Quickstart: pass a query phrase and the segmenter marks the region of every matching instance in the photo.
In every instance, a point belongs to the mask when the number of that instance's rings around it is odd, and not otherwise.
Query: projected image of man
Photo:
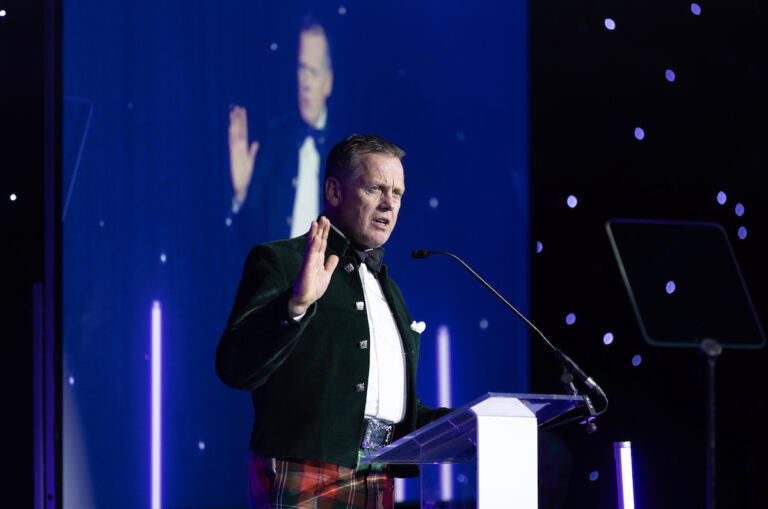
[[[316,219],[320,211],[321,197],[321,163],[327,154],[329,142],[329,119],[327,103],[333,89],[333,72],[329,42],[324,28],[318,21],[307,18],[300,29],[296,74],[298,112],[271,120],[264,142],[249,141],[247,110],[241,106],[234,106],[230,112],[229,135],[230,174],[233,188],[232,209],[233,220],[237,222],[244,249],[248,249],[253,242],[297,236],[307,231],[311,222]]]

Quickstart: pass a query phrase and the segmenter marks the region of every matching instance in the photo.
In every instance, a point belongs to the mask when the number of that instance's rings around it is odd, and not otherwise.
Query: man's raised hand
[[[260,144],[256,140],[248,146],[248,136],[247,113],[245,108],[236,105],[230,112],[230,120],[228,134],[230,161],[230,170],[235,198],[239,203],[243,203],[247,195],[248,189],[253,173],[255,158]]]
[[[332,275],[339,261],[338,256],[332,255],[325,259],[325,254],[330,227],[330,221],[322,215],[317,222],[313,221],[310,228],[303,263],[293,290],[293,294],[289,302],[289,311],[294,315],[300,315],[306,312],[310,305],[320,298],[327,289]]]

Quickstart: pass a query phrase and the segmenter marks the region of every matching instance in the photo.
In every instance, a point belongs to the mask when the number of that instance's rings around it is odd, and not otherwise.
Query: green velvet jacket
[[[331,228],[326,255],[338,254],[339,262],[324,296],[312,305],[299,323],[295,322],[288,313],[288,302],[303,259],[307,236],[264,244],[252,249],[247,259],[232,312],[217,349],[216,372],[224,383],[234,388],[251,391],[255,418],[249,448],[263,455],[289,459],[314,460],[355,468],[364,428],[364,414],[369,366],[369,330],[366,309],[359,310],[356,303],[364,301],[362,284],[358,271],[359,260],[349,242]],[[420,335],[409,327],[412,321],[400,290],[387,274],[387,268],[383,265],[379,279],[400,333],[406,358],[407,394],[405,419],[395,428],[395,439],[403,436],[446,413],[449,409],[431,409],[418,401],[414,383],[418,359]],[[398,476],[417,475],[416,467],[396,470]]]

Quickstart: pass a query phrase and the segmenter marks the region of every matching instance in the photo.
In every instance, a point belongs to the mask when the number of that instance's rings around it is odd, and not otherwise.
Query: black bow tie
[[[362,263],[366,265],[369,271],[377,278],[381,269],[384,250],[382,247],[378,247],[364,251],[355,250]]]
[[[317,129],[302,122],[302,125],[298,132],[297,141],[299,147],[303,144],[306,138],[311,136],[314,139],[316,146],[324,145],[326,140],[325,135],[325,129]]]

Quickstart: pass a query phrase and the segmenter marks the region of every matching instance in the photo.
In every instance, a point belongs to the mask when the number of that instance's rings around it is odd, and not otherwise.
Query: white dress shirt
[[[307,136],[299,149],[298,160],[298,173],[294,183],[296,189],[291,220],[291,238],[301,235],[307,232],[312,221],[316,220],[320,212],[320,170],[321,164],[319,152],[312,136]],[[324,109],[314,127],[318,129],[324,129],[327,121],[327,109]]]
[[[366,264],[360,264],[359,272],[363,285],[366,312],[368,317],[370,360],[365,411],[365,416],[396,423],[403,419],[405,408],[405,362],[402,341],[395,320],[384,295],[379,281],[368,271]]]

